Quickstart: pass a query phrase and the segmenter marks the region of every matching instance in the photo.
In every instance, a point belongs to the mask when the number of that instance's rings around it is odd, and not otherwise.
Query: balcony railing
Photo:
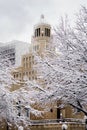
[[[74,123],[79,124],[84,124],[84,122],[85,124],[84,119],[78,119],[70,118],[67,118],[63,119],[52,119],[38,120],[30,120],[31,125],[38,125],[51,124],[55,124],[65,122],[69,123],[73,123],[76,124]]]

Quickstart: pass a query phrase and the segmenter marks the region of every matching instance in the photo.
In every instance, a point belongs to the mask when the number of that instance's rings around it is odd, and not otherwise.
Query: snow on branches
[[[53,43],[54,47],[54,50],[52,45],[49,49],[44,52],[42,57],[38,56],[36,57],[36,61],[37,63],[35,67],[39,73],[38,78],[43,79],[44,79],[44,84],[46,91],[52,92],[51,93],[49,96],[49,98],[57,100],[60,99],[66,104],[68,103],[72,104],[77,105],[77,100],[79,100],[82,105],[86,105],[87,103],[87,9],[86,7],[82,7],[77,16],[77,20],[75,26],[73,27],[71,27],[66,16],[65,19],[61,18],[61,20],[57,27],[55,29],[55,37],[56,41],[57,42]]]
[[[12,73],[14,69],[15,72],[15,66],[12,66],[10,61],[7,58],[3,59],[0,56],[0,120],[5,120],[6,124],[14,124],[18,126],[21,122],[22,123],[26,125],[29,125],[30,117],[29,118],[30,114],[31,113],[37,116],[41,116],[41,113],[43,113],[43,111],[33,107],[36,105],[33,105],[37,103],[42,99],[38,96],[42,95],[42,92],[45,90],[41,88],[37,85],[36,87],[36,83],[33,83],[36,81],[28,81],[30,80],[26,78],[21,81],[18,80],[13,78]]]

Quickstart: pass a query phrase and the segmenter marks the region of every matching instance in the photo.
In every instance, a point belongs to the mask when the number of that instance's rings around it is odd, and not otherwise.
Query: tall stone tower
[[[48,46],[48,43],[50,43],[52,37],[51,36],[51,28],[50,24],[48,24],[45,20],[44,15],[41,15],[40,20],[40,22],[34,26],[34,33],[32,37],[31,43],[32,45],[31,44],[32,48],[33,51],[38,51],[42,52],[44,48],[45,50]]]
[[[46,49],[48,48],[49,43],[50,43],[52,38],[51,31],[51,27],[45,20],[44,15],[41,15],[40,20],[40,22],[34,26],[34,30],[33,35],[31,40],[31,44],[29,48],[29,53],[26,54],[22,56],[21,65],[21,67],[17,68],[16,72],[13,73],[14,77],[15,78],[20,80],[21,82],[26,76],[30,79],[28,80],[37,80],[37,75],[35,70],[34,72],[33,66],[35,62],[34,61],[34,53],[32,52],[38,52],[40,54]]]

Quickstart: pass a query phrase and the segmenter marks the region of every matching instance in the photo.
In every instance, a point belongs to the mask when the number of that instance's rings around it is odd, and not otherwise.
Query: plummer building
[[[41,15],[40,22],[38,23],[34,26],[34,30],[33,35],[31,39],[31,44],[29,48],[29,53],[23,55],[21,61],[21,66],[18,67],[13,73],[13,75],[15,79],[20,79],[18,80],[22,81],[26,75],[29,79],[30,80],[38,80],[37,77],[37,72],[33,69],[34,61],[35,63],[34,58],[34,52],[38,52],[40,54],[46,49],[47,49],[50,44],[52,43],[53,37],[51,33],[51,25],[46,22],[44,16],[45,15]],[[62,109],[61,109],[58,107],[61,102],[62,101],[57,101],[59,102],[55,102],[55,106],[54,103],[48,104],[49,106],[49,112],[45,113],[43,117],[45,119],[60,119],[62,115],[65,118],[69,118],[73,117],[74,118],[76,117],[81,118],[81,115],[77,114],[79,115],[74,115],[73,116],[71,107],[68,107],[68,106]],[[31,116],[32,119],[38,119],[37,117],[33,117]]]
[[[38,80],[37,78],[37,74],[36,70],[33,69],[34,61],[35,63],[34,56],[34,52],[36,52],[40,54],[45,50],[43,49],[47,49],[49,44],[50,43],[51,43],[53,36],[52,38],[51,29],[50,23],[49,25],[45,20],[43,15],[41,15],[40,22],[35,25],[34,28],[33,35],[31,40],[31,44],[29,49],[29,53],[26,54],[22,56],[21,62],[21,66],[18,67],[13,73],[14,78],[19,80],[22,81],[26,75],[29,79],[30,80]],[[57,112],[56,113],[57,108],[56,110],[55,108],[55,112],[52,107],[49,107],[49,109],[50,109],[48,113],[44,114],[43,118],[45,119],[49,119],[49,118],[53,119],[56,118],[57,114],[56,116]],[[31,119],[38,119],[38,117],[31,116]],[[13,90],[16,89],[14,86]],[[51,104],[52,106],[54,105],[52,104]]]
[[[19,68],[18,67],[16,72],[15,70],[14,77],[19,79],[22,80],[24,80],[22,79],[26,76],[30,79],[28,80],[33,80],[37,79],[36,73],[33,69],[34,60],[34,56],[33,54],[34,52],[38,52],[40,55],[43,51],[43,50],[48,48],[48,44],[52,41],[51,28],[50,24],[46,23],[44,17],[44,15],[41,15],[40,22],[38,23],[34,26],[34,30],[33,35],[31,39],[31,43],[29,49],[29,53],[26,54],[22,56],[21,65]]]

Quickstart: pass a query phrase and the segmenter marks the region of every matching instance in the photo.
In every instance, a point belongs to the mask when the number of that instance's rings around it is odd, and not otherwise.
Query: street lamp
[[[68,127],[66,123],[64,122],[62,125],[62,130],[67,130]]]

